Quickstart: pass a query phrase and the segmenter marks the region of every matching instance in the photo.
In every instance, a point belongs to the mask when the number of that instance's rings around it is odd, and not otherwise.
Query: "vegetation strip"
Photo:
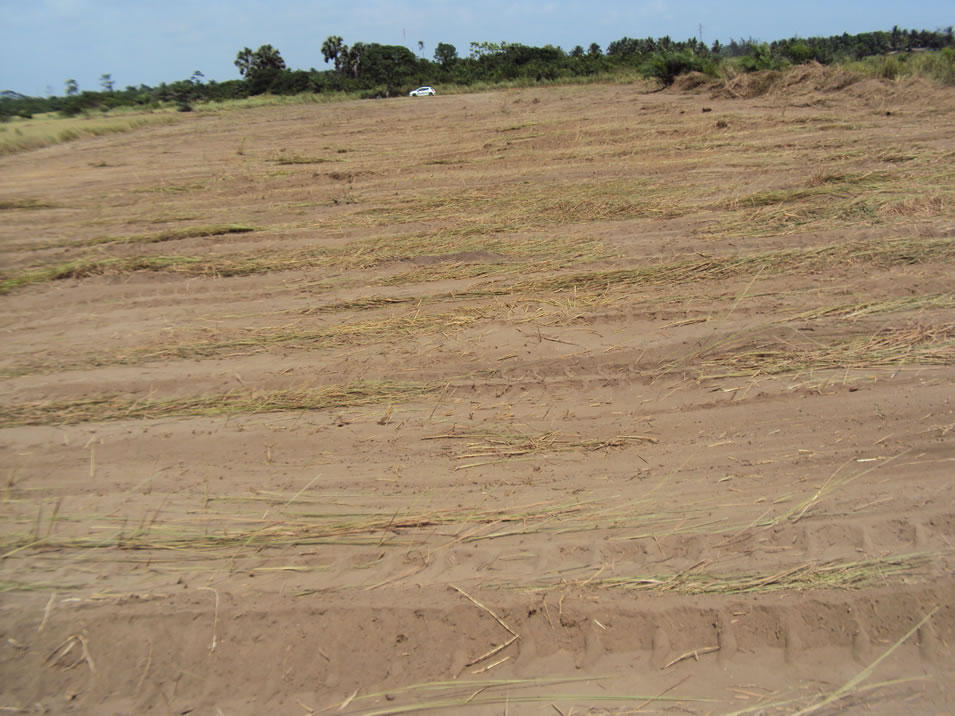
[[[194,274],[227,277],[306,268],[334,267],[342,269],[366,268],[412,255],[430,255],[466,250],[498,250],[510,257],[571,254],[582,260],[589,244],[592,259],[598,258],[593,242],[577,239],[558,241],[536,238],[518,242],[482,241],[463,245],[449,237],[431,236],[395,240],[373,239],[339,251],[319,249],[282,253],[261,253],[214,259],[192,256],[91,257],[24,272],[0,281],[0,295],[30,284],[62,279],[144,270],[184,272]],[[927,263],[955,259],[955,237],[932,239],[896,239],[849,242],[805,249],[781,250],[756,254],[704,258],[602,272],[582,272],[507,284],[489,283],[483,286],[484,290],[515,293],[535,291],[594,290],[626,285],[651,285],[727,279],[758,270],[775,274],[800,270],[815,270],[841,263],[864,263],[875,266]]]
[[[43,535],[39,521],[30,519],[31,533],[0,535],[0,559],[35,548],[52,549],[97,549],[115,547],[128,549],[194,551],[205,557],[231,558],[231,554],[218,555],[218,551],[241,545],[252,545],[258,549],[325,543],[388,546],[408,545],[408,538],[418,538],[426,529],[426,539],[434,536],[434,527],[460,524],[462,529],[452,543],[474,541],[495,536],[515,523],[538,530],[594,518],[605,513],[606,509],[587,502],[535,504],[509,510],[469,508],[438,509],[427,511],[348,513],[328,512],[324,499],[298,495],[290,500],[284,496],[267,495],[260,498],[211,498],[209,504],[245,502],[281,507],[281,517],[263,517],[261,512],[236,514],[234,508],[225,513],[203,508],[202,519],[171,519],[160,523],[153,519],[131,528],[125,518],[96,517],[92,524],[89,516],[72,515],[63,510],[53,516]],[[87,535],[69,536],[67,530],[86,526],[90,529]]]
[[[19,199],[12,199],[0,200],[0,211],[15,210],[26,210],[35,209],[52,208],[56,205],[52,203],[31,198],[21,198]]]
[[[594,451],[625,447],[638,443],[658,443],[657,438],[643,435],[620,435],[605,439],[582,439],[551,432],[533,434],[484,431],[476,432],[452,432],[425,438],[431,440],[463,440],[468,441],[465,448],[454,453],[457,460],[480,460],[480,462],[461,465],[455,468],[457,470],[489,464],[523,456],[572,451]]]
[[[789,249],[755,254],[705,258],[602,272],[584,272],[522,282],[510,286],[513,292],[540,290],[604,289],[616,286],[672,284],[708,280],[725,280],[758,271],[776,274],[829,268],[836,265],[861,263],[871,266],[884,266],[927,263],[934,261],[949,261],[955,258],[955,237],[933,239],[893,239],[877,241],[857,241],[803,249]]]
[[[594,589],[619,589],[690,594],[737,594],[785,590],[836,589],[860,588],[885,581],[886,577],[913,574],[930,564],[937,555],[933,553],[917,553],[846,562],[838,561],[822,563],[808,562],[771,574],[753,574],[719,575],[703,571],[708,564],[704,562],[672,575],[644,575],[624,577],[590,578],[580,581],[578,587]],[[528,588],[534,590],[549,590],[552,585],[539,585]]]
[[[148,244],[192,238],[209,237],[233,234],[250,233],[258,230],[254,227],[238,225],[201,225],[176,228],[156,233],[127,236],[106,236],[71,242],[67,241],[44,244],[35,248],[60,248],[83,247],[111,244]]]
[[[703,355],[699,369],[703,378],[749,377],[759,375],[773,375],[798,371],[895,366],[907,364],[947,366],[955,363],[955,322],[938,326],[913,326],[879,331],[873,335],[841,340],[828,345],[821,345],[817,342],[802,346],[772,344],[754,348],[726,349],[711,355]],[[715,374],[707,371],[725,369]],[[682,362],[677,368],[686,367]]]
[[[0,408],[0,427],[23,425],[68,424],[117,420],[248,414],[278,411],[321,410],[411,400],[434,392],[438,387],[419,383],[379,381],[369,381],[307,390],[283,390],[257,394],[248,391],[224,393],[220,395],[162,400],[139,399],[123,396],[93,398],[67,402],[35,402],[16,405],[6,405]]]
[[[198,70],[189,77],[151,87],[141,84],[118,89],[110,73],[101,77],[102,92],[80,89],[75,79],[66,80],[64,96],[30,97],[8,90],[0,99],[0,120],[21,117],[29,120],[34,114],[58,112],[65,116],[135,107],[174,107],[183,112],[246,98],[245,104],[283,101],[318,102],[350,92],[354,97],[400,96],[419,84],[440,84],[442,91],[481,91],[489,88],[539,85],[542,79],[566,83],[632,81],[637,74],[668,86],[688,73],[703,73],[710,78],[723,77],[723,91],[739,97],[744,84],[738,79],[760,71],[753,81],[765,91],[783,82],[779,71],[797,65],[792,71],[811,73],[822,65],[839,64],[819,81],[825,89],[841,89],[868,75],[890,80],[905,76],[925,76],[947,84],[955,83],[952,56],[954,42],[951,32],[894,28],[890,30],[820,37],[777,39],[770,44],[752,39],[721,44],[718,40],[709,46],[695,37],[676,42],[668,36],[655,39],[622,37],[602,48],[596,42],[567,51],[549,44],[542,48],[507,42],[471,42],[469,49],[438,41],[432,59],[420,58],[404,45],[386,45],[358,40],[347,46],[341,36],[330,35],[320,46],[321,56],[335,67],[326,71],[289,69],[278,48],[269,45],[240,49],[233,60],[242,78],[208,83]],[[25,148],[12,142],[0,145],[0,152]],[[690,78],[693,87],[708,81],[708,77]],[[311,64],[317,65],[318,43]]]
[[[34,361],[6,371],[0,371],[0,376],[8,377],[38,372],[59,371],[121,365],[138,365],[150,362],[214,357],[244,351],[254,352],[279,345],[288,348],[316,349],[364,345],[372,342],[436,334],[449,334],[470,327],[480,320],[493,315],[493,309],[463,308],[458,310],[435,314],[422,313],[418,311],[390,318],[342,323],[317,329],[286,327],[250,331],[243,337],[218,340],[184,342],[167,347],[150,345],[110,354],[95,354],[58,360]]]
[[[206,496],[201,510],[161,502],[171,516],[158,523],[159,508],[147,519],[150,508],[144,506],[144,518],[139,527],[130,527],[127,516],[74,514],[58,502],[49,518],[42,519],[42,506],[35,516],[25,513],[9,522],[22,524],[27,531],[0,536],[0,560],[38,547],[44,550],[77,550],[115,547],[146,550],[176,550],[172,560],[184,558],[184,552],[194,552],[193,559],[218,559],[218,550],[252,543],[257,550],[311,544],[339,544],[405,547],[411,544],[433,544],[433,539],[450,540],[436,549],[512,536],[548,533],[560,534],[598,530],[613,531],[640,529],[639,534],[623,534],[610,538],[616,541],[649,540],[688,534],[718,536],[732,533],[730,541],[764,528],[796,523],[817,513],[820,505],[841,488],[906,454],[902,453],[865,469],[841,476],[839,468],[812,495],[778,514],[739,522],[713,516],[713,505],[705,502],[664,509],[648,497],[621,502],[616,496],[604,502],[593,499],[576,499],[570,502],[537,502],[507,509],[466,506],[446,508],[370,511],[360,505],[339,504],[340,509],[330,506],[328,494],[300,490],[292,496],[282,492],[262,491],[246,495]],[[437,528],[457,526],[454,533],[443,533]],[[244,512],[235,505],[251,504]],[[150,563],[160,560],[157,556],[150,556]]]
[[[495,310],[471,307],[437,314],[422,314],[420,308],[413,313],[379,320],[359,321],[313,330],[286,327],[253,331],[241,338],[185,342],[166,347],[149,345],[108,354],[95,353],[67,358],[28,361],[0,370],[0,378],[123,365],[138,365],[150,362],[214,357],[244,351],[253,352],[280,345],[287,349],[310,350],[361,345],[398,338],[438,334],[446,335],[469,328],[487,318],[502,318]],[[726,349],[732,341],[690,355],[678,364],[681,370],[702,359],[704,367],[733,365],[739,372],[726,375],[775,374],[808,368],[834,367],[826,364],[837,360],[835,367],[852,367],[846,362],[853,358],[862,367],[904,361],[923,364],[939,364],[948,359],[951,349],[945,342],[947,327],[936,329],[891,329],[867,338],[857,338],[828,346],[813,345],[803,349],[795,348],[790,341],[781,347],[768,342],[759,350],[747,349],[737,354]],[[888,313],[931,310],[955,307],[955,294],[935,294],[821,307],[771,321],[766,328],[829,317],[850,320]],[[394,305],[417,304],[470,297],[473,292],[467,294],[393,298],[367,297],[330,305],[290,311],[306,315],[342,310],[370,310]],[[575,308],[606,304],[606,293],[589,295],[578,292],[575,298]],[[518,321],[540,321],[561,313],[560,306],[549,312],[542,309]],[[672,371],[675,364],[663,367],[662,372]]]
[[[338,249],[315,248],[281,252],[260,252],[212,258],[199,256],[152,256],[114,257],[90,256],[55,265],[32,269],[3,279],[0,283],[0,295],[28,285],[61,279],[128,273],[138,271],[168,271],[218,277],[243,276],[298,269],[333,268],[341,270],[370,268],[384,263],[422,256],[452,257],[464,251],[497,252],[502,258],[564,256],[578,260],[595,259],[602,255],[599,241],[576,237],[562,239],[545,236],[536,236],[510,240],[481,237],[466,239],[446,231],[420,235],[369,239]]]

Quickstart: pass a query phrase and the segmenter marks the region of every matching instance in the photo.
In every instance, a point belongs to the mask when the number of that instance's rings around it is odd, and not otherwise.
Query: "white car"
[[[435,96],[435,91],[432,87],[428,86],[423,86],[409,92],[409,96],[413,97],[428,96]]]

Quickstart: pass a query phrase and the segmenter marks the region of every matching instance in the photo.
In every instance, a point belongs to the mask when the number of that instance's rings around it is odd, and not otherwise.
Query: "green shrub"
[[[785,54],[793,64],[805,64],[812,56],[812,51],[806,43],[802,42],[791,43],[786,49]]]
[[[927,52],[912,56],[909,61],[909,65],[919,74],[933,79],[947,85],[955,85],[955,48],[947,47],[937,51]]]
[[[764,42],[759,45],[751,46],[750,53],[740,58],[740,66],[747,72],[753,72],[763,70],[775,70],[782,69],[786,63],[780,59],[773,56],[772,50],[769,45]]]
[[[895,80],[901,73],[901,68],[899,60],[894,56],[882,58],[881,68],[879,68],[879,76],[880,76],[886,79]]]

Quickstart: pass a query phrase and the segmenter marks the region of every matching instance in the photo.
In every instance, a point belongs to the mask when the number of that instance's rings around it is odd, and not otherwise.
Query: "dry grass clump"
[[[126,396],[105,396],[66,402],[40,401],[17,404],[7,404],[0,408],[0,427],[23,425],[68,424],[102,421],[247,414],[282,411],[321,410],[412,400],[434,392],[435,386],[417,383],[385,381],[364,381],[346,385],[335,385],[312,389],[292,389],[258,393],[247,391],[236,391],[223,394],[164,400],[156,400]]]

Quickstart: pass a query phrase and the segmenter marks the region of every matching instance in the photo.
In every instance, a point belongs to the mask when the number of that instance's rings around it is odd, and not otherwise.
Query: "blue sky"
[[[596,42],[603,48],[620,37],[670,36],[682,40],[702,33],[705,43],[752,37],[767,41],[794,36],[828,35],[890,29],[895,24],[908,29],[937,29],[955,23],[955,12],[950,0],[914,0],[904,3],[886,0],[805,0],[793,3],[693,0],[589,0],[485,0],[481,3],[458,0],[353,0],[349,2],[285,0],[0,0],[0,87],[30,95],[63,94],[66,79],[76,78],[81,89],[99,90],[99,76],[110,72],[117,87],[183,80],[199,69],[210,79],[221,81],[239,77],[232,61],[241,47],[277,46],[290,68],[327,68],[319,50],[327,35],[341,35],[347,45],[357,41],[406,45],[417,53],[419,40],[425,42],[425,56],[432,57],[437,42],[451,42],[465,56],[471,41],[505,41],[534,45],[555,44],[567,49]]]

